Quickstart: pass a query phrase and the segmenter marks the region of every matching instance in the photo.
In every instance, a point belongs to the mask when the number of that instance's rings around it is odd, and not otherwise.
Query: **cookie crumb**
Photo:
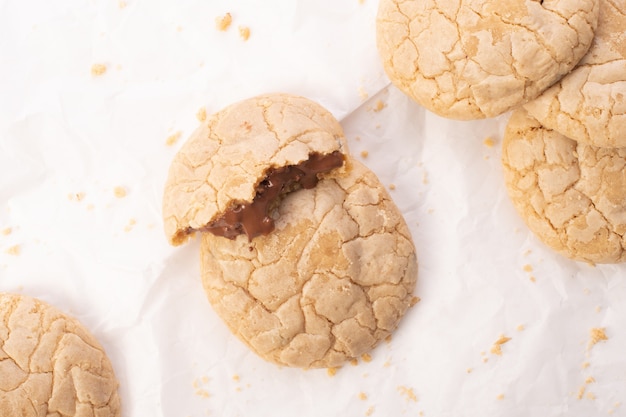
[[[530,281],[534,283],[536,283],[536,277],[532,275],[530,275],[529,278]]]
[[[471,368],[467,368],[466,371],[466,373],[470,374],[471,372],[472,374],[473,368],[469,367]]]
[[[594,378],[591,376],[590,376],[586,378],[585,383],[588,384],[596,382]]]
[[[601,306],[597,306],[596,305],[595,310],[596,313],[600,313],[602,309]]]
[[[128,224],[124,227],[124,231],[126,232],[130,232],[133,228],[136,223],[136,220],[132,218],[130,218]]]
[[[69,193],[68,195],[68,199],[71,201],[76,201],[78,202],[83,200],[85,196],[85,193],[83,192],[79,192],[77,193]]]
[[[492,137],[488,137],[484,139],[483,144],[488,147],[491,148],[495,145],[495,142],[493,138]]]
[[[371,406],[366,410],[365,415],[366,416],[370,416],[374,413],[375,407],[373,406]]]
[[[607,338],[605,331],[605,328],[592,328],[590,331],[590,339],[588,347],[589,349],[599,342],[608,340],[608,336]]]
[[[532,272],[533,270],[533,269],[532,265],[528,264],[526,264],[525,266],[524,264],[523,270],[526,272]]]
[[[409,307],[413,307],[414,306],[422,300],[418,297],[417,296],[413,296],[410,302]]]
[[[404,386],[398,386],[397,389],[401,396],[405,397],[406,401],[410,401],[417,402],[417,398],[412,388]]]
[[[196,117],[198,121],[203,122],[206,120],[207,116],[206,108],[205,107],[201,107],[196,113]]]
[[[502,355],[502,353],[501,346],[511,340],[512,339],[503,335],[495,342],[490,351],[493,354],[498,355]]]
[[[489,360],[490,359],[486,357],[485,356],[482,360],[483,363],[487,363]]]
[[[505,398],[504,394],[500,393],[502,394],[497,395],[496,399],[499,400],[503,400]]]
[[[587,392],[586,396],[585,397],[590,400],[595,400],[596,398],[595,394],[591,392]]]
[[[373,109],[374,112],[379,112],[383,110],[386,106],[386,105],[381,99],[377,100],[376,105]]]
[[[113,191],[116,198],[122,198],[126,197],[127,193],[126,188],[122,186],[116,186]]]
[[[589,368],[590,364],[589,362],[584,362],[581,366],[582,369],[586,369]]]
[[[5,253],[9,255],[16,256],[20,255],[21,251],[21,247],[18,245],[13,245],[5,250]]]
[[[391,344],[392,338],[392,334],[390,334],[385,338],[385,342],[389,344],[390,342]]]
[[[225,15],[217,17],[216,20],[216,25],[217,29],[221,31],[225,31],[228,29],[232,22],[232,17],[230,13],[226,13]]]
[[[358,395],[358,397],[359,399],[365,401],[363,400],[367,400],[368,396],[364,392],[360,392]]]
[[[351,358],[350,364],[353,366],[357,366],[358,364],[359,363],[357,358],[353,358],[352,360]]]
[[[521,324],[517,326],[516,329],[517,331],[521,331],[525,330],[525,325]]]
[[[95,207],[94,204],[88,204],[86,207],[86,208],[88,211],[92,211]]]
[[[180,138],[182,136],[182,132],[178,131],[173,134],[167,137],[165,143],[167,146],[171,146],[175,144]]]
[[[11,234],[12,232],[12,228],[10,227],[6,227],[8,228],[4,228],[1,233],[3,234],[1,235],[7,236]]]
[[[249,39],[250,35],[250,31],[249,27],[243,26],[239,26],[239,33],[241,38],[245,41],[246,41]]]
[[[91,75],[94,76],[101,76],[106,73],[107,69],[106,64],[96,63],[91,66]]]
[[[370,97],[369,96],[369,95],[363,86],[359,87],[359,94],[360,96],[363,101]]]
[[[232,376],[232,380],[236,382],[239,382],[240,380],[240,376],[237,374],[236,374]]]
[[[426,173],[425,171],[422,177],[422,184],[427,185],[429,183],[429,179],[427,171]]]
[[[364,157],[364,159],[368,157],[369,153],[367,150],[362,150],[360,154],[363,159]]]
[[[396,185],[392,183],[389,185],[389,189],[392,190],[392,191],[396,189]]]
[[[329,368],[327,368],[327,375],[331,377],[333,377],[335,376],[337,372],[337,368],[333,367]]]
[[[127,2],[123,0],[119,0],[118,3],[118,8],[123,9],[126,7],[127,7]]]
[[[367,353],[363,353],[361,356],[361,360],[364,362],[371,362],[372,360],[372,359],[371,355]]]

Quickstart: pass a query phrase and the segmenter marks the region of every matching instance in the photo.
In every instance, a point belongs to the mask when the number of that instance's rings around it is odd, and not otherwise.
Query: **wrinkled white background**
[[[0,289],[36,296],[79,318],[101,340],[119,376],[124,416],[187,417],[214,416],[493,416],[524,417],[626,415],[626,355],[626,266],[589,266],[559,257],[529,233],[507,199],[500,166],[500,145],[507,116],[475,122],[445,121],[413,103],[388,84],[375,49],[376,0],[269,1],[127,0],[125,8],[116,0],[0,0],[0,233],[0,259]],[[404,213],[415,240],[420,266],[416,294],[423,300],[410,310],[391,340],[371,352],[372,360],[345,366],[332,377],[324,370],[284,369],[262,361],[232,336],[208,305],[199,280],[198,240],[179,248],[169,247],[163,234],[160,215],[162,188],[172,156],[197,125],[196,112],[204,106],[209,114],[241,98],[272,91],[301,94],[324,104],[342,122],[354,155],[376,172]],[[591,328],[605,328],[608,340],[588,348]],[[227,32],[217,31],[214,20],[228,11],[234,18]],[[489,351],[501,334],[511,338],[498,356]],[[106,64],[107,72],[96,78],[89,71],[94,63]],[[245,43],[238,34],[238,25],[250,27],[250,39]],[[179,131],[182,138],[170,147],[165,140]],[[115,187],[125,187],[127,196],[115,197]],[[485,146],[487,136],[495,141],[494,147]],[[375,112],[379,101],[386,107]]]

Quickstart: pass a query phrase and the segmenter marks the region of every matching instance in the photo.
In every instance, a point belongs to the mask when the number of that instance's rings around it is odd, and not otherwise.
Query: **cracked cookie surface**
[[[370,350],[394,330],[414,299],[412,293],[417,277],[417,259],[409,230],[400,212],[374,174],[358,162],[348,160],[347,172],[320,180],[317,187],[288,195],[281,205],[275,232],[248,241],[243,235],[231,240],[209,234],[202,235],[201,262],[203,284],[210,303],[232,332],[261,357],[277,364],[304,368],[337,366]]]
[[[109,360],[100,344],[78,321],[62,313],[53,307],[39,300],[24,296],[0,292],[0,416],[43,417],[120,417],[120,402],[117,390],[118,384]]]
[[[175,245],[182,244],[190,234],[201,229],[237,204],[248,203],[254,199],[257,187],[270,169],[296,165],[308,159],[311,154],[327,155],[334,152],[347,153],[347,145],[341,126],[331,113],[318,104],[303,97],[277,93],[258,96],[231,105],[211,116],[197,129],[174,157],[166,181],[163,199],[163,215],[165,232],[170,242]]]
[[[442,116],[455,119],[477,119],[499,115],[536,97],[574,67],[590,47],[598,19],[598,0],[522,0],[500,1],[476,0],[427,0],[421,1],[399,0],[381,0],[377,17],[377,46],[385,69],[392,83],[423,106]]]
[[[594,263],[618,263],[626,261],[626,148],[600,148],[574,141],[553,130],[544,127],[524,110],[520,109],[513,112],[505,132],[502,161],[507,189],[514,205],[529,227],[543,242],[565,256],[573,259]]]
[[[573,71],[565,76],[556,84],[543,93],[536,99],[525,105],[526,110],[543,125],[555,130],[572,139],[592,145],[603,147],[626,147],[626,0],[600,0],[600,10],[598,25],[592,46]]]

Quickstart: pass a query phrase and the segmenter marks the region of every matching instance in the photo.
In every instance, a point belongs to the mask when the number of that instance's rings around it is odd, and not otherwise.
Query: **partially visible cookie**
[[[110,362],[101,345],[76,319],[67,316],[48,304],[30,297],[0,292],[0,416],[49,417],[120,417],[120,402],[117,390],[118,384]]]
[[[278,201],[287,192],[297,188],[312,186],[325,172],[342,167],[347,145],[341,126],[331,113],[318,104],[303,97],[277,93],[258,96],[233,104],[211,116],[199,127],[176,155],[170,167],[163,198],[163,212],[165,232],[170,242],[175,245],[181,244],[195,231],[210,231],[230,237],[245,233],[250,238],[266,233],[273,227],[272,211],[277,200],[267,197],[279,188]],[[265,207],[250,206],[255,201],[265,203]],[[275,187],[280,182],[282,187]]]
[[[439,1],[430,0],[418,1],[380,0],[377,18],[377,44],[384,67],[392,83],[423,106],[442,116],[457,119],[477,119],[499,115],[536,97],[574,67],[587,51],[592,41],[598,18],[598,0],[517,0],[499,1],[477,0]]]
[[[555,130],[572,139],[592,145],[604,147],[626,147],[626,0],[600,0],[600,11],[598,25],[593,44],[576,68],[559,82],[535,99],[525,105],[526,110],[543,125]]]
[[[348,160],[348,173],[334,175],[321,180],[317,187],[288,195],[281,205],[275,231],[266,236],[260,236],[250,241],[243,235],[231,240],[210,234],[203,234],[201,243],[202,279],[209,301],[233,333],[264,359],[283,365],[305,368],[337,366],[370,350],[391,333],[414,300],[412,293],[417,277],[417,264],[415,250],[408,228],[400,212],[374,174],[358,162]]]
[[[577,142],[543,126],[521,109],[513,112],[505,132],[502,161],[507,189],[514,205],[531,230],[545,243],[566,257],[592,263],[617,263],[626,261],[626,148],[600,148]]]

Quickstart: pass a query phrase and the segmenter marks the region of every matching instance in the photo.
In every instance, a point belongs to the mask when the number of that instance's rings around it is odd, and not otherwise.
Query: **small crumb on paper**
[[[588,347],[590,348],[592,347],[599,342],[608,340],[608,336],[607,338],[605,331],[605,328],[592,328],[590,331],[590,339]]]
[[[591,376],[590,376],[586,378],[585,383],[588,384],[596,382],[594,378]]]
[[[228,29],[232,22],[232,17],[230,13],[226,13],[225,15],[217,17],[216,20],[216,25],[217,29],[221,31],[225,31]]]
[[[365,415],[366,416],[370,416],[374,413],[375,409],[375,407],[373,406],[371,406],[366,410]]]
[[[523,270],[526,272],[532,272],[533,270],[533,269],[532,265],[528,264],[526,264],[525,266],[524,264]]]
[[[488,147],[491,148],[495,145],[495,142],[493,138],[489,137],[488,137],[484,139],[483,144]]]
[[[125,8],[127,6],[127,2],[123,0],[119,0],[118,3],[118,7],[121,9]]]
[[[106,64],[96,63],[91,66],[91,75],[94,76],[101,76],[106,73],[107,69]]]
[[[591,400],[595,400],[596,398],[595,394],[591,392],[587,392],[586,397],[587,399]]]
[[[178,131],[173,134],[167,137],[165,143],[167,146],[171,146],[175,144],[180,138],[182,136],[182,132]]]
[[[361,356],[362,361],[365,362],[371,362],[372,360],[372,359],[371,355],[367,353],[363,353]]]
[[[359,94],[362,100],[367,100],[365,99],[369,98],[369,95],[363,86],[362,86],[360,87],[359,88]]]
[[[505,398],[504,394],[500,393],[502,394],[497,395],[496,399],[499,400],[503,400]]]
[[[359,363],[357,358],[353,358],[352,360],[351,358],[350,364],[353,366],[357,366],[358,364]]]
[[[360,152],[362,158],[364,158],[364,159],[368,157],[369,153],[367,150],[363,150],[362,152],[361,150],[361,154]]]
[[[124,231],[126,232],[130,232],[136,224],[136,220],[132,218],[130,218],[128,224],[124,227]]]
[[[590,364],[589,362],[584,362],[581,366],[582,369],[586,369],[589,368]]]
[[[415,296],[413,296],[410,302],[409,306],[412,307],[414,306],[422,300],[419,297]]]
[[[581,386],[578,392],[577,397],[578,399],[582,399],[584,396],[586,388],[585,386]]]
[[[333,377],[335,376],[337,372],[337,368],[333,367],[329,368],[327,368],[327,372],[328,376]]]
[[[10,227],[6,227],[8,228],[4,228],[1,233],[3,234],[1,235],[7,236],[11,234],[12,232],[12,228]]]
[[[501,346],[511,340],[512,339],[503,335],[495,342],[490,351],[493,354],[498,355],[502,355],[502,351]]]
[[[389,185],[389,189],[392,190],[392,191],[396,189],[396,185],[392,183]]]
[[[199,397],[205,399],[209,398],[210,397],[210,393],[209,392],[205,387],[208,383],[209,382],[209,378],[205,376],[200,379],[195,379],[193,382],[194,394]]]
[[[401,396],[403,396],[406,400],[407,401],[417,402],[417,398],[412,388],[404,386],[398,386],[397,389]]]
[[[247,41],[250,37],[250,31],[249,27],[243,26],[239,26],[239,34],[241,38],[245,41]]]
[[[204,107],[202,107],[197,111],[196,116],[197,120],[201,122],[203,122],[206,120],[207,116],[206,108]]]
[[[516,329],[517,331],[521,331],[525,330],[525,325],[521,324],[519,325],[518,325]]]
[[[359,399],[365,401],[363,400],[367,400],[368,396],[364,392],[360,392],[358,395],[358,397]]]
[[[386,105],[381,99],[377,100],[375,107],[373,109],[374,112],[379,112],[383,110],[386,106]]]
[[[9,255],[16,256],[20,255],[21,251],[21,247],[18,245],[13,245],[5,250],[5,253]]]
[[[470,374],[471,372],[472,374],[473,368],[469,367],[471,368],[467,368],[466,373]]]
[[[70,201],[74,201],[78,202],[83,200],[85,196],[85,193],[83,192],[79,192],[77,193],[69,193],[68,196],[67,196]]]
[[[122,198],[126,197],[127,193],[127,191],[125,187],[121,186],[116,186],[113,191],[116,198]]]
[[[602,307],[600,306],[596,306],[595,308],[595,312],[598,313],[600,313],[602,309]]]
[[[232,376],[232,380],[236,382],[239,382],[240,380],[240,376],[237,374],[236,374]]]

